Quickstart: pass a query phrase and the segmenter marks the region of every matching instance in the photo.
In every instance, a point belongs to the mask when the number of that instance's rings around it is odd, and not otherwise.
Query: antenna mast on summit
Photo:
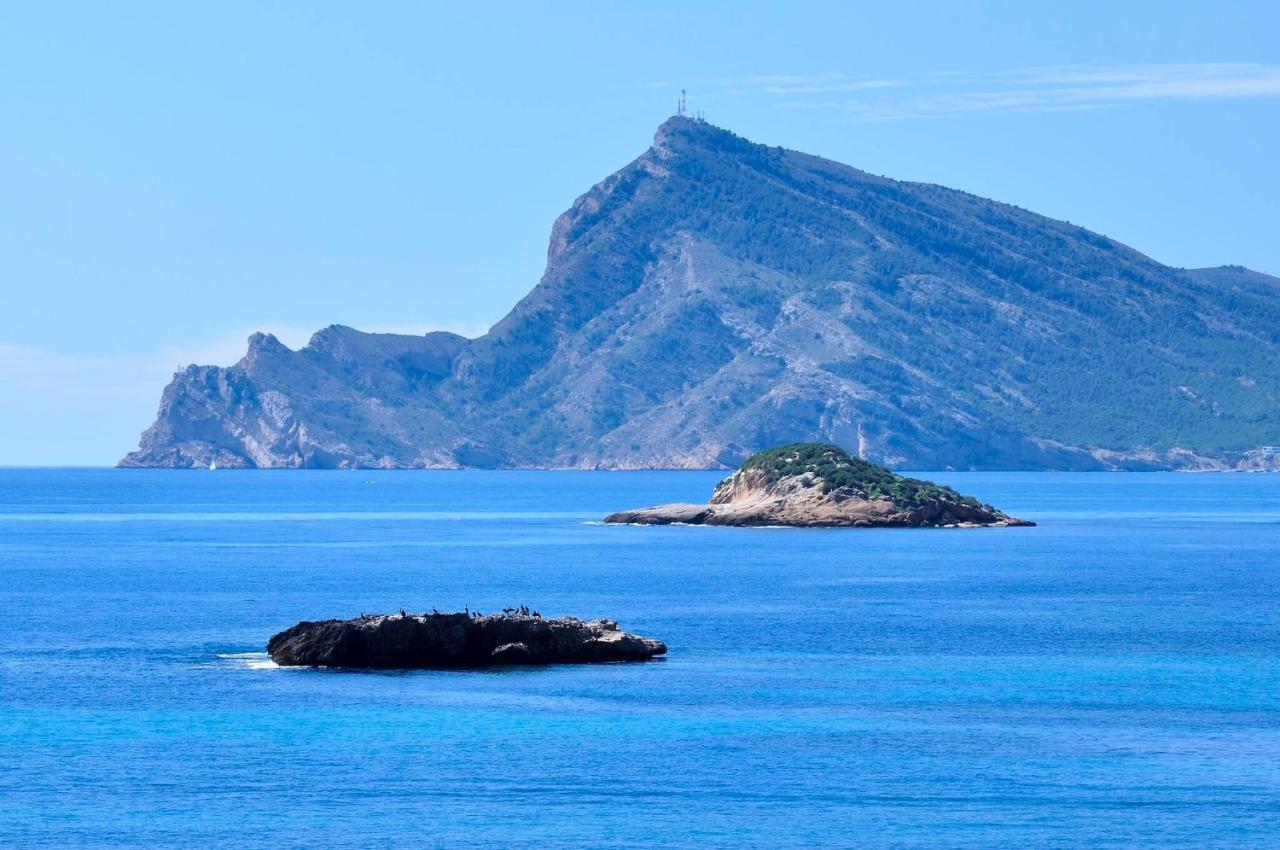
[[[681,88],[681,95],[678,101],[678,116],[682,117],[686,117],[686,90]]]

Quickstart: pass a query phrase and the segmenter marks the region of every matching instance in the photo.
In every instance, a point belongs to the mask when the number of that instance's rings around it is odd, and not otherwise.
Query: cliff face
[[[363,333],[334,325],[315,334],[305,348],[295,353],[270,335],[256,334],[250,338],[247,355],[232,368],[191,366],[178,373],[163,393],[158,420],[142,435],[141,448],[124,459],[124,466],[200,467],[215,461],[221,467],[335,468],[348,467],[454,466],[467,463],[464,439],[456,425],[434,399],[433,387],[451,374],[452,364],[469,341],[451,333],[433,333],[421,337]]]
[[[1275,468],[1280,457],[1252,450],[1280,441],[1280,280],[1234,267],[1194,271],[1169,268],[1107,238],[1065,223],[942,187],[889,180],[802,153],[759,146],[693,118],[673,118],[661,126],[649,151],[584,194],[553,226],[544,279],[484,337],[371,335],[334,325],[294,353],[267,335],[251,338],[247,356],[232,368],[188,367],[164,392],[158,419],[123,465],[305,467],[374,466],[731,467],[759,446],[804,439],[835,443],[876,462],[915,468]]]

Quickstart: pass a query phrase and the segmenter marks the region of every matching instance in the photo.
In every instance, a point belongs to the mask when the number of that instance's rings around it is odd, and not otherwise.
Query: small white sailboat
[[[216,461],[211,461],[208,467],[209,471],[215,471],[217,468]]]

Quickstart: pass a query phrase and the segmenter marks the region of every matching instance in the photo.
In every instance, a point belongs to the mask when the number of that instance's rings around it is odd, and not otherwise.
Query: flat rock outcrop
[[[604,619],[582,621],[572,617],[549,619],[525,613],[502,613],[482,616],[464,612],[413,614],[402,613],[391,615],[368,615],[346,620],[304,621],[271,637],[266,648],[273,661],[281,666],[316,666],[361,669],[460,669],[496,666],[595,663],[647,660],[668,652],[663,642],[622,632],[615,621]]]
[[[997,509],[938,484],[897,475],[889,470],[850,456],[838,447],[818,444],[793,444],[750,455],[735,473],[718,484],[708,504],[678,503],[618,512],[606,517],[606,523],[829,527],[934,527],[1031,526],[1035,523],[1010,517]]]

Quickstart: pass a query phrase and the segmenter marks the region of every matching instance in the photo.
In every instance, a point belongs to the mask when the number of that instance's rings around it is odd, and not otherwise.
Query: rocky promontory
[[[524,609],[507,609],[501,613],[482,616],[472,612],[378,615],[365,615],[347,620],[304,621],[271,637],[266,648],[273,662],[283,666],[316,666],[361,669],[460,669],[507,665],[533,665],[610,662],[647,660],[668,652],[663,642],[622,632],[614,620],[598,619],[585,622],[572,617],[545,619]]]
[[[617,512],[606,518],[607,523],[751,526],[852,527],[936,527],[1031,526],[1035,523],[1010,517],[997,509],[940,484],[900,476],[887,469],[853,457],[836,446],[801,442],[750,455],[735,473],[718,484],[708,504],[681,503]]]

